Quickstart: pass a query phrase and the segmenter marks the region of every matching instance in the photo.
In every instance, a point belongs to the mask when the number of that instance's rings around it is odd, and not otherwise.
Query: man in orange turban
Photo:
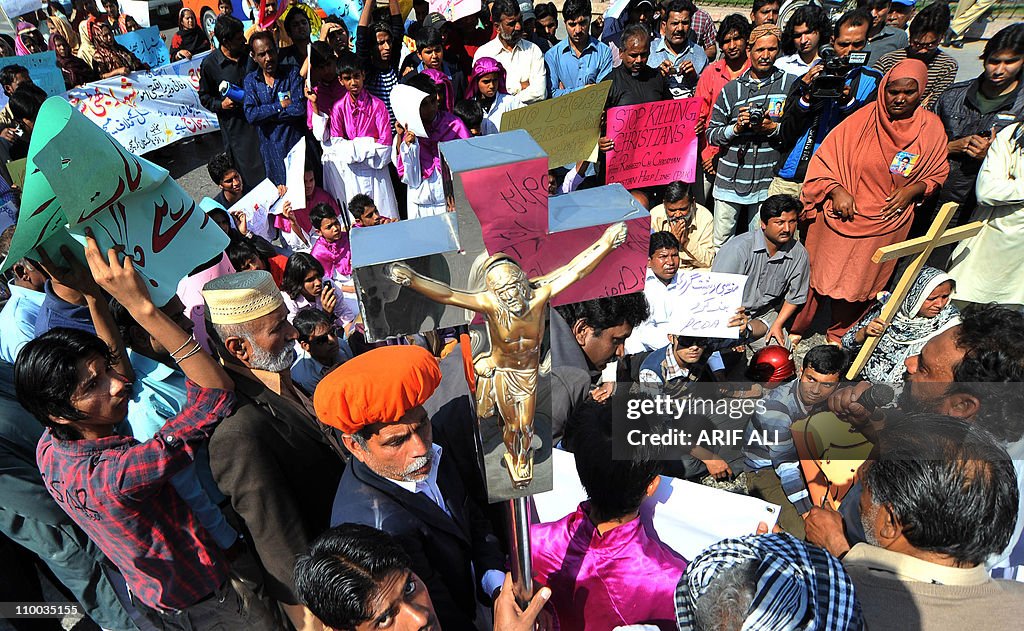
[[[442,629],[476,629],[477,593],[495,595],[503,582],[504,557],[481,509],[467,495],[453,458],[461,455],[476,459],[474,454],[452,454],[442,460],[443,447],[434,443],[431,422],[423,405],[441,383],[441,370],[435,357],[419,346],[388,346],[369,351],[343,364],[320,381],[314,396],[314,407],[320,421],[343,432],[342,441],[353,457],[343,475],[335,497],[331,524],[360,523],[380,529],[395,537],[412,559],[411,568],[427,585]]]

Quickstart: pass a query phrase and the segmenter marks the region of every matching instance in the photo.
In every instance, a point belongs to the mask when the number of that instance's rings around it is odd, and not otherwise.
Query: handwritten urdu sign
[[[596,298],[642,292],[648,256],[650,218],[624,189],[618,186],[584,190],[552,198],[548,197],[548,160],[542,157],[497,166],[465,171],[458,174],[466,200],[479,222],[485,247],[489,253],[503,252],[515,258],[530,278],[542,276],[565,264],[600,238],[610,223],[626,220],[628,229],[626,242],[610,253],[594,272],[572,285],[551,301],[554,306]]]
[[[228,238],[163,168],[131,153],[62,98],[50,98],[42,105],[30,143],[22,208],[5,267],[37,248],[42,248],[55,260],[60,260],[59,245],[68,243],[73,252],[82,253],[71,235],[84,235],[87,228],[92,230],[102,251],[119,244],[132,260],[156,304],[162,306],[175,294],[178,282],[194,268],[197,262],[209,260],[227,246]],[[182,248],[187,248],[188,256],[182,256]]]
[[[607,116],[607,135],[614,140],[615,150],[607,152],[606,171],[606,183],[619,182],[628,189],[664,185],[677,180],[691,183],[695,181],[697,146],[695,127],[700,111],[699,98],[661,101],[609,109]]]
[[[114,36],[115,40],[134,54],[144,63],[153,68],[170,64],[169,50],[162,40],[157,26],[150,27]]]
[[[0,58],[0,69],[16,64],[25,67],[28,71],[30,76],[35,84],[46,92],[48,96],[54,96],[63,93],[66,88],[61,70],[57,67],[55,54],[52,50],[39,53],[13,57]]]
[[[501,116],[501,132],[519,129],[526,130],[548,155],[550,169],[576,162],[596,160],[597,144],[600,134],[600,120],[611,85],[611,81],[606,81],[556,98],[544,100],[528,106],[507,112]]]
[[[670,321],[674,334],[703,337],[735,339],[739,337],[739,328],[726,326],[728,322],[742,305],[742,297],[747,275],[703,271],[679,271],[677,279],[678,293],[671,296],[670,301],[671,316]]]
[[[140,155],[182,139],[219,130],[219,125],[215,115],[202,107],[198,94],[199,67],[204,55],[146,72],[132,73],[125,77],[115,77],[83,85],[67,92],[64,97],[83,114],[116,139],[132,153]]]

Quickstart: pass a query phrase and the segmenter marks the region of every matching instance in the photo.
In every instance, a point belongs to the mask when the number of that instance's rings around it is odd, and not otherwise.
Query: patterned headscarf
[[[959,317],[959,310],[949,301],[937,316],[930,318],[917,315],[930,293],[940,285],[947,282],[955,282],[953,278],[937,268],[924,267],[909,289],[907,296],[885,334],[892,339],[895,343],[913,345],[920,343],[921,347],[932,336],[950,326],[950,322]]]
[[[706,592],[718,574],[728,568],[744,562],[753,562],[756,582],[753,597],[742,627],[742,631],[813,631],[827,629],[831,631],[860,631],[863,627],[860,605],[855,596],[853,584],[839,560],[830,555],[824,550],[784,534],[754,535],[724,540],[709,547],[688,566],[677,587],[675,596],[677,624],[680,629],[694,629],[696,623],[695,604]]]
[[[479,93],[478,86],[478,79],[483,76],[492,73],[498,73],[498,93],[507,93],[506,84],[506,71],[500,62],[490,57],[481,57],[474,63],[465,94],[465,99],[473,99],[477,97]]]
[[[771,35],[776,37],[781,43],[782,37],[782,32],[777,25],[766,23],[753,28],[748,39],[748,44],[753,45],[756,41],[762,37]]]
[[[16,54],[19,56],[24,56],[32,54],[28,49],[23,38],[30,35],[34,32],[39,33],[35,26],[25,21],[19,21],[16,28],[15,47]]]

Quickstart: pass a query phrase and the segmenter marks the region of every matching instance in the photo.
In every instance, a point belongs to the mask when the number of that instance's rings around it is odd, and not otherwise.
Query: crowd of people
[[[453,23],[418,0],[407,17],[396,0],[364,3],[353,34],[343,20],[295,0],[221,4],[211,34],[184,8],[168,47],[172,62],[202,54],[198,97],[219,121],[223,148],[207,165],[218,194],[197,204],[227,236],[228,246],[209,261],[193,260],[189,243],[172,242],[192,269],[167,304],[154,304],[143,278],[118,248],[103,252],[88,232],[83,251],[48,256],[41,248],[5,265],[6,300],[0,313],[0,549],[14,583],[0,581],[0,602],[43,602],[41,577],[103,629],[425,629],[702,630],[1013,628],[1024,612],[1024,389],[1024,23],[1003,28],[984,43],[981,75],[956,83],[957,62],[940,47],[961,41],[967,28],[943,2],[864,0],[840,16],[808,3],[779,25],[779,0],[754,0],[749,12],[715,21],[690,0],[635,0],[595,21],[589,0],[552,4],[495,0]],[[517,599],[504,505],[489,503],[477,435],[468,326],[376,340],[366,329],[349,233],[456,211],[440,142],[500,133],[506,113],[609,81],[607,108],[675,99],[696,99],[696,180],[630,190],[651,216],[644,290],[552,307],[542,319],[536,409],[552,426],[552,445],[571,453],[586,500],[559,520],[530,525],[533,600]],[[777,504],[778,518],[686,558],[660,538],[644,511],[674,478]],[[696,397],[707,386],[721,398],[757,400],[756,411],[737,420],[702,415],[686,427],[740,430],[743,445],[701,444],[675,456],[645,444],[618,458],[618,402],[625,397]],[[147,68],[113,36],[139,27],[113,0],[79,0],[69,19],[54,2],[43,17],[67,87]],[[680,334],[677,304],[694,272],[746,276],[729,340]],[[0,70],[9,105],[0,115],[0,155],[25,156],[45,94],[22,65]],[[944,203],[957,204],[950,227],[980,224],[935,248],[924,267],[873,261],[877,249],[925,236]],[[554,197],[608,184],[605,155],[617,147],[602,115],[597,161],[548,166],[547,193]],[[281,210],[260,223],[239,201],[268,179],[282,199]],[[12,53],[31,54],[47,47],[28,21],[18,27]],[[289,195],[288,153],[304,141],[303,192]],[[855,354],[875,345],[859,375],[847,375]],[[58,621],[13,620],[16,629],[58,628]],[[720,518],[708,507],[692,506],[714,533]],[[0,255],[8,257],[16,225],[0,233]],[[527,296],[498,292],[513,314]],[[4,166],[5,200],[20,193]],[[780,438],[770,445],[750,439],[767,431]]]

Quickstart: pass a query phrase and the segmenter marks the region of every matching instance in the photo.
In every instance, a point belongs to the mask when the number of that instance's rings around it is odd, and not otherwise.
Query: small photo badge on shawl
[[[891,163],[889,169],[891,173],[905,177],[909,177],[913,171],[920,157],[920,154],[915,154],[905,151],[901,151],[896,154]]]
[[[784,109],[785,97],[773,97],[768,99],[766,114],[769,118],[776,119],[781,118]]]

